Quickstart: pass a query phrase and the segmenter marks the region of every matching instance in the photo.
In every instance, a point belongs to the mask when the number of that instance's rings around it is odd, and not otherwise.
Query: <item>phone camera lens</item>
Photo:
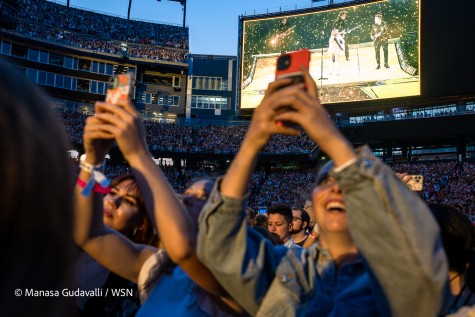
[[[291,56],[289,55],[283,55],[279,57],[277,61],[277,69],[280,70],[284,70],[288,68],[290,66],[291,62]]]

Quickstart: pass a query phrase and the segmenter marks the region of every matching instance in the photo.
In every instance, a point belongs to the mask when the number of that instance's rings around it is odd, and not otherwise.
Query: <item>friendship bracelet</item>
[[[106,193],[102,191],[107,189],[110,184],[110,180],[102,173],[98,169],[103,169],[105,164],[103,163],[100,165],[93,165],[87,162],[86,161],[86,156],[84,153],[80,158],[79,166],[82,170],[90,173],[91,175],[90,179],[86,182],[83,181],[80,183],[78,178],[78,185],[84,189],[80,192],[84,197],[88,197],[92,191],[102,193]],[[102,188],[96,188],[97,185]],[[84,183],[84,185],[80,184]]]
[[[111,190],[110,186],[103,187],[99,184],[96,183],[94,186],[92,191],[98,193],[105,194],[109,194]],[[85,187],[87,184],[88,183],[80,178],[79,177],[76,184],[82,188],[86,188]]]
[[[86,161],[86,154],[82,154],[80,157],[79,163],[79,167],[83,170],[90,173],[93,169],[96,170],[103,170],[105,166],[105,162],[99,165],[94,165],[87,162]]]

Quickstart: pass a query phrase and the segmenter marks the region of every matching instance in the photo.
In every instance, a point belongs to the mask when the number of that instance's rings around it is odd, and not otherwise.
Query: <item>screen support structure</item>
[[[323,77],[323,58],[324,60],[323,53],[323,43],[321,46],[321,75],[319,79],[317,80],[320,80],[320,91],[322,96],[323,94],[323,88],[322,90],[323,84],[323,80],[327,80],[329,78]],[[324,40],[324,31],[321,31],[321,37],[322,35],[321,42],[322,44]]]

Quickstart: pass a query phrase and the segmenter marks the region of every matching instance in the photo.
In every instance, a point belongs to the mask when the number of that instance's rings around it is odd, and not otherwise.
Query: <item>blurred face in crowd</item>
[[[203,207],[206,202],[213,185],[213,181],[209,180],[199,180],[191,185],[188,189],[186,189],[182,196],[182,201],[185,206],[190,213],[194,221],[197,222],[198,217]]]
[[[284,241],[285,242],[288,240],[291,228],[291,224],[288,223],[283,215],[275,213],[273,213],[268,215],[268,230],[272,233],[274,233],[278,235],[280,239]]]
[[[110,193],[104,196],[103,205],[104,203],[104,215],[103,213],[104,224],[118,231],[124,232],[132,228],[137,223],[139,216],[139,212],[138,203],[140,194],[135,181],[128,179],[121,182],[111,189]]]
[[[310,200],[306,200],[304,204],[304,210],[309,214],[310,218],[310,220],[309,227],[313,227],[315,225],[314,214],[312,206],[312,201]]]
[[[302,212],[301,210],[293,209],[292,212],[293,218],[291,232],[293,234],[298,233],[306,229],[307,223],[303,221],[302,216]]]
[[[313,191],[313,206],[315,219],[320,228],[321,238],[324,238],[325,233],[342,233],[349,234],[348,223],[344,198],[338,184],[334,178],[328,176],[321,181]]]
[[[253,226],[255,223],[256,212],[251,208],[248,207],[246,210],[246,217],[248,225]]]

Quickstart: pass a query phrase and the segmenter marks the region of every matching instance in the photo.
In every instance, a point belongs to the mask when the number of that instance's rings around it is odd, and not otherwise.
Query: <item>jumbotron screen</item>
[[[241,18],[242,28],[240,63],[241,67],[240,82],[240,109],[256,108],[262,99],[269,83],[275,79],[276,60],[281,53],[307,49],[311,50],[310,71],[320,90],[321,103],[328,104],[413,96],[419,96],[421,92],[420,75],[419,33],[420,7],[418,0],[393,0],[368,3],[311,12],[251,19]]]

